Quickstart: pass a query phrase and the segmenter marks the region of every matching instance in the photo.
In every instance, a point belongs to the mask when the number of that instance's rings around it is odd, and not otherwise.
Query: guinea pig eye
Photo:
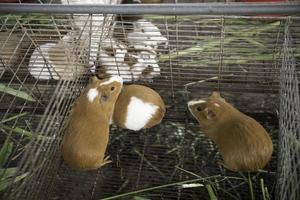
[[[110,90],[112,91],[116,90],[115,89],[114,85],[113,88],[112,86]]]
[[[199,106],[195,109],[200,112],[204,109],[202,109],[201,106]]]

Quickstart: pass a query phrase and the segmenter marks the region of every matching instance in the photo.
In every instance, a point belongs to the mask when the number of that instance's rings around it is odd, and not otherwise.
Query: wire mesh
[[[297,66],[294,54],[298,52],[298,49],[292,49],[293,38],[290,29],[290,19],[288,19],[286,23],[285,32],[285,36],[283,46],[283,56],[280,80],[281,78],[280,103],[280,138],[279,142],[280,150],[280,157],[278,165],[278,199],[300,199],[300,181],[299,177],[300,171],[299,149],[300,129],[300,114],[299,83],[296,74],[299,73],[299,63],[297,68]]]
[[[290,133],[299,140],[299,119],[299,95],[297,78],[299,78],[299,18],[293,17],[288,25],[284,16],[212,16],[116,15],[69,15],[25,14],[23,15],[4,15],[0,17],[1,25],[1,84],[14,89],[14,94],[27,93],[25,97],[13,96],[6,91],[0,94],[1,126],[1,145],[7,134],[14,142],[12,157],[19,156],[6,163],[7,167],[19,167],[15,177],[26,176],[8,188],[4,198],[11,199],[104,199],[117,194],[124,196],[114,198],[181,199],[210,199],[214,193],[221,199],[249,199],[267,197],[274,198],[276,191],[282,197],[296,198],[299,193],[299,155],[295,154],[289,138]],[[63,123],[74,100],[87,83],[88,77],[95,72],[98,76],[121,75],[128,84],[134,83],[149,86],[157,91],[164,99],[167,109],[166,116],[161,124],[149,130],[134,132],[120,129],[112,125],[107,153],[112,158],[112,163],[98,170],[84,173],[71,170],[64,165],[60,153]],[[214,144],[201,133],[196,122],[187,111],[186,102],[194,97],[204,97],[218,89],[225,98],[239,109],[261,122],[270,134],[274,144],[274,153],[271,161],[263,171],[255,173],[233,173],[216,164],[220,156]],[[19,114],[25,115],[6,122],[8,118]],[[126,192],[133,192],[125,197]],[[294,109],[294,113],[286,111]],[[276,188],[277,180],[280,184]],[[13,45],[10,49],[8,43]],[[278,152],[277,142],[280,148]]]

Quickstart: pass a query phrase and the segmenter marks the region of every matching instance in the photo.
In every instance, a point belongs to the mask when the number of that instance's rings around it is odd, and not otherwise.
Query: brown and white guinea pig
[[[25,44],[27,42],[22,41],[21,37],[14,33],[8,32],[0,32],[0,77],[4,70],[9,68],[13,69],[17,68],[21,61],[22,56],[21,51],[24,46],[24,42]]]
[[[230,104],[226,102],[224,98],[222,98],[218,92],[213,92],[211,96],[207,98],[188,102],[188,107],[193,116],[196,118],[199,123],[201,128],[206,135],[215,142],[218,147],[226,168],[233,171],[256,171],[265,167],[271,158],[273,149],[272,141],[266,130],[255,120],[239,111]]]
[[[164,102],[158,93],[148,87],[140,85],[125,85],[122,90],[115,105],[115,109],[113,117],[113,120],[116,125],[122,128],[128,129],[136,131],[143,129],[150,128],[160,123],[166,111]]]
[[[71,111],[69,119],[66,125],[62,146],[62,153],[65,163],[71,168],[82,171],[93,170],[98,168],[110,162],[108,157],[104,158],[109,136],[109,124],[112,117],[115,103],[121,91],[123,83],[122,78],[117,76],[115,76],[110,78],[101,80],[95,77],[91,78],[89,83],[85,89],[75,101]]]
[[[28,70],[31,75],[35,78],[39,80],[46,80],[53,79],[57,80],[61,79],[66,80],[75,80],[86,72],[86,57],[88,56],[85,51],[80,50],[79,46],[81,46],[74,41],[78,41],[76,32],[70,32],[62,37],[62,39],[55,43],[53,42],[37,45],[35,49],[31,55],[28,66]]]

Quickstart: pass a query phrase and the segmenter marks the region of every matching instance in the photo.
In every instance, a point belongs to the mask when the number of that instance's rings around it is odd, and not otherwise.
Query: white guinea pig
[[[167,43],[167,38],[163,36],[158,28],[152,23],[144,19],[139,19],[141,20],[137,20],[134,24],[134,28],[133,32],[128,33],[127,36],[128,43],[132,46],[137,50],[139,49],[142,50],[147,49],[152,50],[156,50],[160,44]]]
[[[80,30],[78,31],[82,31],[83,37],[88,36],[89,36],[89,34],[95,35],[99,35],[104,36],[108,35],[111,24],[110,24],[113,20],[113,16],[111,13],[110,15],[96,14],[91,15],[87,14],[73,14],[73,24],[74,28]],[[62,5],[63,4],[81,5],[88,4],[101,4],[105,5],[114,4],[119,4],[121,0],[61,0]]]
[[[164,102],[158,93],[148,87],[140,85],[127,85],[122,87],[123,88],[116,102],[115,107],[113,118],[113,122],[119,127],[136,131],[147,128],[150,128],[160,123],[166,111]]]

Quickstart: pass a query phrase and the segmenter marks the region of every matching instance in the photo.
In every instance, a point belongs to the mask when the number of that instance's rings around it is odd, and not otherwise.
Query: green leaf
[[[13,146],[13,142],[10,141],[9,137],[7,137],[0,151],[0,167],[3,167],[6,162],[12,151]]]
[[[28,94],[25,92],[17,90],[14,89],[4,85],[5,84],[0,84],[0,92],[2,92],[13,95],[20,98],[33,102],[37,101],[36,100]]]

